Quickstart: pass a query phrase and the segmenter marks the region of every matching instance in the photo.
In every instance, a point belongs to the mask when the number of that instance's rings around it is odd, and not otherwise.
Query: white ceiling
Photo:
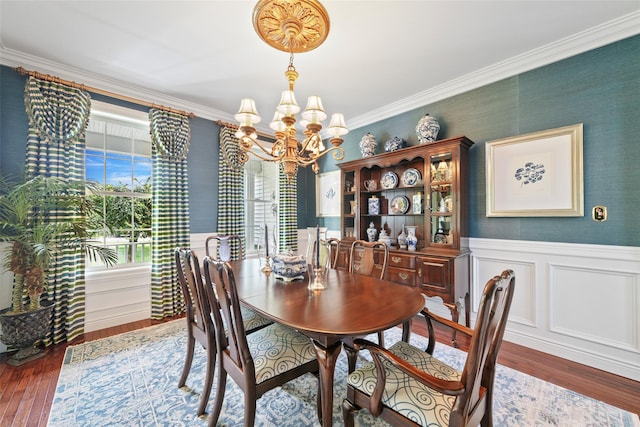
[[[313,51],[296,55],[293,61],[300,75],[295,90],[299,104],[304,104],[308,95],[321,95],[326,112],[343,112],[351,129],[539,66],[640,33],[640,0],[628,1],[545,1],[427,0],[401,1],[323,0],[332,22],[327,42]],[[147,101],[193,112],[202,117],[231,121],[242,97],[254,97],[264,124],[269,122],[286,82],[283,74],[288,64],[289,55],[267,46],[252,29],[252,10],[256,1],[232,0],[170,1],[0,1],[0,60],[3,65],[23,67]]]

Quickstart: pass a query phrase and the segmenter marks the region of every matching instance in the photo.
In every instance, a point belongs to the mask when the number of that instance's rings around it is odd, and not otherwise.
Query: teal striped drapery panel
[[[68,181],[83,181],[85,172],[85,132],[89,119],[91,104],[90,95],[85,91],[57,83],[29,77],[25,85],[25,106],[29,121],[25,171],[27,179],[39,175],[50,177],[55,177]],[[45,346],[71,340],[84,333],[85,313],[85,254],[81,248],[65,248],[53,255],[48,275],[47,296],[54,305],[51,330],[44,340]],[[58,210],[55,217],[49,218],[53,221],[74,214]]]
[[[218,215],[217,234],[222,235],[238,234],[241,238],[243,247],[246,247],[244,189],[244,165],[237,161],[239,151],[237,138],[235,136],[235,130],[225,126],[221,126],[219,134],[220,147],[219,154],[218,199]],[[231,243],[231,259],[238,259],[239,251],[236,242]]]
[[[177,271],[175,263],[174,252],[177,247],[190,248],[189,205],[187,155],[190,137],[190,125],[188,117],[151,108],[149,113],[152,148],[153,187],[152,206],[152,236],[151,313],[152,318],[159,319],[176,315],[184,311],[184,302],[177,279]]]
[[[282,164],[279,168],[279,250],[297,252],[298,250],[297,227],[297,175],[294,175],[289,181],[283,171]]]

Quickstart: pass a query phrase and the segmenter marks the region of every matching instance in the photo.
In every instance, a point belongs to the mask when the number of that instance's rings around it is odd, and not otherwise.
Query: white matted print
[[[340,216],[341,212],[341,182],[340,170],[320,174],[316,176],[316,215],[319,217],[331,217]]]
[[[583,216],[582,123],[569,126],[492,141],[486,142],[486,182],[487,188],[486,217],[566,216]]]

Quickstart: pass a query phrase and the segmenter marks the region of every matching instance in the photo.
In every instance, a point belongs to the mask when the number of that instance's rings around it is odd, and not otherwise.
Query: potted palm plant
[[[0,311],[1,341],[9,347],[20,349],[11,359],[18,361],[30,358],[41,351],[32,346],[45,336],[49,328],[53,303],[45,298],[49,267],[54,255],[61,251],[74,248],[84,250],[90,260],[100,260],[109,266],[117,262],[117,253],[112,249],[93,244],[89,239],[85,217],[93,208],[84,195],[88,183],[67,181],[56,178],[38,176],[27,180],[17,180],[9,178],[0,178],[0,240],[3,244],[4,268],[14,274],[11,307]]]

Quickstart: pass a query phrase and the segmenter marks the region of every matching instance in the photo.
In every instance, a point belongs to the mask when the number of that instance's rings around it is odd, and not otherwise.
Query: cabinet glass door
[[[457,230],[454,230],[455,224],[454,217],[456,213],[453,200],[455,188],[454,171],[455,164],[452,160],[452,153],[448,152],[430,156],[430,193],[429,197],[430,215],[430,241],[432,245],[449,245],[453,244],[453,237]]]
[[[342,239],[352,239],[357,238],[356,229],[356,221],[359,207],[356,196],[356,177],[354,171],[343,171],[342,180],[342,184],[344,187],[342,194],[343,194],[342,207]]]

